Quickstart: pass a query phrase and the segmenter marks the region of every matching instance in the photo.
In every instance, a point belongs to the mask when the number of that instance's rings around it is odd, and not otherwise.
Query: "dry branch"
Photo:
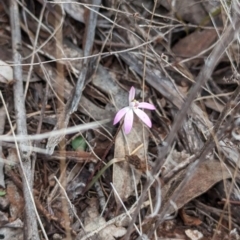
[[[12,38],[13,60],[15,65],[14,68],[14,78],[16,81],[13,88],[14,92],[14,100],[15,114],[17,126],[17,131],[18,135],[27,135],[26,114],[24,97],[23,82],[22,74],[21,57],[21,37],[19,16],[18,5],[16,0],[10,0],[10,12],[11,28]],[[30,160],[31,153],[28,147],[30,145],[29,141],[26,139],[19,143],[20,157],[19,161],[21,162],[21,172],[23,184],[23,190],[25,202],[25,223],[24,230],[25,239],[40,240],[38,233],[37,223],[32,194],[30,191],[32,191],[33,179],[31,168],[31,158]]]
[[[5,122],[6,118],[6,111],[3,106],[1,109],[0,107],[0,117],[1,121],[0,128],[0,134],[2,135],[4,131]],[[6,188],[5,187],[4,175],[3,172],[4,164],[1,160],[0,162],[0,187]],[[1,159],[3,155],[2,149],[2,145],[0,145],[0,155]]]

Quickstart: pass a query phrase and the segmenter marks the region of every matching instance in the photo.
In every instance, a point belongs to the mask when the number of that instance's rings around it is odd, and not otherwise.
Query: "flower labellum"
[[[125,107],[118,111],[114,119],[113,125],[117,124],[124,116],[124,130],[126,134],[130,133],[131,130],[133,125],[134,113],[150,128],[152,127],[152,124],[150,119],[146,113],[140,109],[139,108],[147,109],[151,110],[155,110],[154,104],[153,106],[152,104],[145,102],[139,102],[136,100],[135,99],[135,88],[133,87],[132,86],[129,92],[129,106],[127,107]]]

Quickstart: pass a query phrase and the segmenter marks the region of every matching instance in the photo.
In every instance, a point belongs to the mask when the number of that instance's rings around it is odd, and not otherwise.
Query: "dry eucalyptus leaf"
[[[224,108],[224,105],[220,103],[216,100],[212,99],[206,99],[205,101],[204,99],[204,104],[209,108],[216,111],[221,113]]]
[[[114,158],[123,158],[128,155],[138,147],[145,141],[145,151],[147,151],[148,141],[148,137],[149,135],[147,130],[142,128],[142,123],[138,122],[134,122],[132,131],[128,135],[124,135],[122,131],[119,132],[116,138],[115,148],[114,153]],[[127,161],[114,164],[113,169],[113,184],[120,198],[124,201],[132,194],[134,190],[140,179],[141,173],[134,171],[134,175],[128,162]],[[141,161],[145,162],[144,159],[144,146],[138,150],[138,152],[134,154],[137,155]],[[120,204],[119,200],[117,196],[115,196],[116,202]],[[144,135],[145,139],[144,141],[141,135],[143,135],[142,131],[145,131]]]
[[[181,171],[177,174],[164,186],[162,190],[163,199],[163,207],[165,207],[169,204],[170,200],[174,201],[178,209],[184,206],[184,205],[198,196],[204,193],[208,190],[214,185],[218,182],[224,179],[231,178],[232,174],[235,170],[231,168],[233,167],[228,167],[228,169],[224,166],[217,160],[211,159],[200,163],[191,175],[190,179],[185,184],[181,189],[178,188],[174,190],[177,194],[176,199],[172,199],[172,194],[171,193],[175,184],[178,184],[183,181],[184,177],[186,176],[187,170],[185,169]],[[175,211],[172,205],[170,205],[168,211],[170,214]]]
[[[177,42],[172,49],[173,53],[178,56],[181,57],[191,57],[195,56],[205,50],[209,47],[214,43],[217,37],[217,35],[216,30],[212,29],[207,29],[205,30],[199,31],[195,31]]]

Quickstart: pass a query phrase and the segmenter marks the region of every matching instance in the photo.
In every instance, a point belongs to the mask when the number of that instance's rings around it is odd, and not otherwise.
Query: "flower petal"
[[[135,114],[150,128],[152,127],[152,124],[150,119],[147,114],[140,109],[134,109]]]
[[[149,103],[145,102],[140,102],[138,105],[139,108],[142,108],[151,110],[155,110],[156,109],[155,106]]]
[[[117,124],[123,117],[130,109],[129,107],[125,107],[123,108],[117,112],[117,114],[115,116],[113,123],[113,125]]]
[[[129,104],[133,99],[134,101],[135,95],[135,88],[132,86],[129,92]]]
[[[131,130],[133,125],[133,119],[134,115],[132,110],[129,110],[126,114],[124,120],[124,130],[127,135]]]

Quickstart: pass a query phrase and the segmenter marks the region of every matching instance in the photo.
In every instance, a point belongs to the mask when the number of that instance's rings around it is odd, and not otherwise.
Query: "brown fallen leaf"
[[[182,57],[192,57],[197,55],[208,48],[209,47],[214,43],[217,37],[217,34],[215,30],[209,29],[208,29],[200,31],[196,31],[188,35],[184,38],[180,40],[176,43],[172,49],[173,53],[177,56]]]
[[[167,213],[171,214],[176,210],[170,203],[171,199],[175,204],[176,208],[179,209],[184,206],[184,205],[198,196],[204,193],[214,185],[218,182],[224,179],[231,178],[234,171],[233,167],[228,166],[228,170],[218,161],[214,159],[210,159],[203,162],[201,162],[191,175],[190,179],[180,188],[179,187],[181,182],[183,181],[187,174],[187,169],[185,169],[176,174],[167,184],[163,186],[162,191],[163,200],[162,205],[162,210],[167,208]]]
[[[184,225],[189,226],[197,226],[201,224],[202,222],[199,218],[192,216],[191,216],[187,214],[186,213],[184,209],[185,208],[181,208],[179,211],[179,214],[184,223]]]
[[[10,221],[13,221],[22,216],[24,208],[24,202],[23,198],[20,194],[17,187],[16,186],[13,182],[9,181],[5,184],[7,185],[6,189],[8,200],[9,198],[10,205],[9,209],[10,213],[10,217],[11,217]]]

